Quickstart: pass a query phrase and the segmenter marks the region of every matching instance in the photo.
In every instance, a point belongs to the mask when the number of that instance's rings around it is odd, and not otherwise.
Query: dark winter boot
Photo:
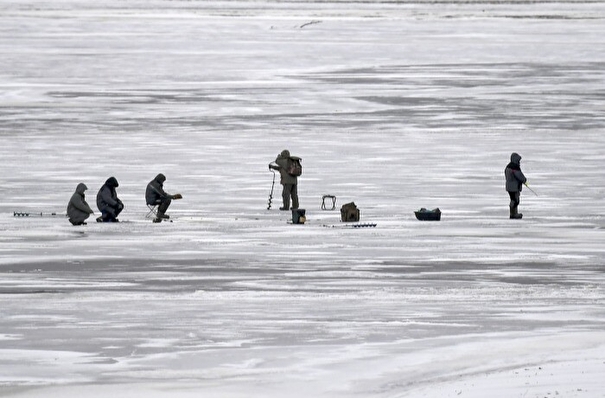
[[[160,219],[168,219],[171,218],[167,215],[163,213],[159,212],[157,214],[157,218]]]
[[[522,219],[523,215],[520,213],[518,213],[517,207],[511,207],[510,210],[510,219]]]

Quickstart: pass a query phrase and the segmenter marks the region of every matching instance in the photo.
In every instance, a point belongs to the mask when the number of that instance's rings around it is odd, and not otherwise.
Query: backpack
[[[360,212],[354,202],[349,203],[345,204],[341,207],[341,221],[344,222],[358,222],[360,219]]]
[[[302,168],[301,161],[302,159],[298,157],[290,157],[288,160],[286,171],[289,175],[297,177],[301,175],[302,173]]]

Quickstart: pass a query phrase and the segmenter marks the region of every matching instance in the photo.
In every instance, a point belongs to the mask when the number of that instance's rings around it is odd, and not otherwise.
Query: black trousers
[[[103,221],[114,221],[124,208],[122,204],[118,204],[116,207],[112,207],[108,206],[101,210],[102,216]]]
[[[155,203],[152,203],[152,205],[158,205],[158,213],[161,214],[165,214],[173,199],[169,198],[165,198],[167,199],[157,199]]]
[[[519,191],[513,192],[509,191],[510,202],[509,204],[511,215],[513,215],[517,214],[517,210],[520,203],[520,193]]]

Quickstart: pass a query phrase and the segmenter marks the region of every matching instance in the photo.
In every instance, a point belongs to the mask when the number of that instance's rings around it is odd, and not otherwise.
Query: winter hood
[[[511,156],[511,163],[519,165],[522,158],[518,153],[512,153]]]
[[[76,190],[75,192],[81,195],[84,195],[84,192],[89,188],[83,183],[79,183],[77,186]]]
[[[115,188],[119,187],[119,184],[116,178],[114,177],[110,177],[110,178],[106,180],[105,185]]]
[[[166,180],[166,176],[161,173],[157,175],[154,180],[160,184],[163,184]]]

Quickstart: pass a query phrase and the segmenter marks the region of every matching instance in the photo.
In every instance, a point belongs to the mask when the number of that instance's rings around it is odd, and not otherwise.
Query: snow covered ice
[[[162,1],[4,0],[0,5],[0,391],[1,397],[488,397],[605,397],[605,218],[605,112],[605,3],[598,2]],[[88,185],[87,198],[94,210],[97,190],[110,175],[119,179],[118,195],[126,203],[121,223],[72,227],[62,214],[79,181]],[[266,210],[272,175],[267,166],[285,147],[304,160],[298,190],[309,221],[304,225],[288,225],[289,213],[278,211],[281,187],[275,187],[272,210]],[[509,220],[503,172],[513,150],[523,156],[522,167],[538,197],[525,189],[520,202],[524,220]],[[156,224],[145,218],[144,186],[160,172],[167,176],[165,190],[185,196],[168,209],[175,222]],[[337,211],[321,211],[321,196],[336,195],[338,207],[353,200],[361,210],[361,222],[376,223],[376,228],[344,229]],[[417,222],[414,210],[440,207],[441,222]],[[43,216],[13,217],[15,212],[47,213]]]

